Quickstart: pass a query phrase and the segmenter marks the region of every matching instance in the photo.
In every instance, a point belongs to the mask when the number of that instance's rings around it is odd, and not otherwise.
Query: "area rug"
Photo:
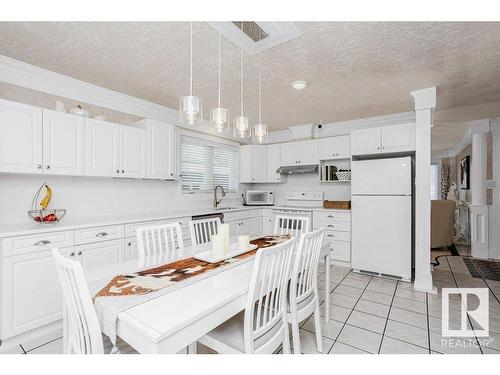
[[[471,275],[475,278],[479,278],[491,280],[496,281],[500,281],[500,262],[489,260],[476,259],[471,257],[463,257],[463,260]]]

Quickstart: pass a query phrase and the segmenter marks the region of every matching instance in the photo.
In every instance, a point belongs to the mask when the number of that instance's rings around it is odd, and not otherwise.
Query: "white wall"
[[[50,208],[66,208],[68,211],[65,219],[77,219],[116,215],[130,215],[146,213],[168,212],[176,209],[198,207],[211,207],[213,196],[208,194],[205,200],[185,199],[181,200],[177,182],[134,180],[125,180],[105,178],[52,176],[8,175],[0,175],[0,224],[30,222],[27,213],[31,206],[32,198],[41,184],[45,181],[53,190],[53,198]],[[240,199],[233,201],[224,198],[223,204],[240,203]]]
[[[319,180],[318,174],[293,174],[288,176],[288,182],[283,184],[255,184],[253,188],[261,190],[271,190],[275,195],[275,205],[283,205],[285,202],[285,193],[291,191],[324,191],[325,195],[324,199],[331,200],[350,200],[351,196],[350,183],[320,183]]]

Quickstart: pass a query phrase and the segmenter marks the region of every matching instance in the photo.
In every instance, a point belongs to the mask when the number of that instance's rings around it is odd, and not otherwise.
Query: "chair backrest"
[[[255,257],[244,318],[244,330],[245,352],[250,353],[268,353],[277,348],[281,342],[282,344],[285,325],[286,295],[295,240],[293,238],[283,243],[272,247],[259,249]]]
[[[159,255],[166,256],[166,260],[179,258],[183,255],[184,247],[181,225],[178,223],[169,223],[167,224],[162,224],[149,226],[139,227],[136,232],[139,258],[152,255]]]
[[[193,220],[189,222],[190,229],[191,241],[192,245],[199,245],[204,244],[210,242],[212,234],[218,234],[219,226],[221,225],[221,221],[219,217],[211,218],[197,220]]]
[[[324,234],[324,227],[315,231],[307,233],[301,236],[299,243],[295,252],[291,270],[290,287],[289,291],[290,295],[290,308],[292,312],[296,310],[298,304],[310,297],[313,293],[317,293],[317,272]]]
[[[307,217],[288,215],[276,215],[275,219],[274,230],[274,234],[280,235],[284,235],[288,234],[296,237],[298,241],[302,234],[306,233],[310,231],[310,219]]]
[[[52,252],[63,293],[64,312],[63,317],[64,331],[65,353],[84,354],[104,354],[102,336],[97,316],[96,315],[89,290],[84,276],[82,268],[79,262],[63,257],[59,252],[56,247]]]

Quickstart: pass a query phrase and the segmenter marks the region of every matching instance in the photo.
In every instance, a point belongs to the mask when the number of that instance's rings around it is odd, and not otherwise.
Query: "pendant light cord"
[[[218,106],[220,109],[221,105],[221,35],[219,31],[218,38]]]
[[[240,72],[241,82],[240,87],[241,93],[240,91],[241,101],[241,116],[243,117],[244,110],[243,105],[243,91],[244,93],[243,84],[243,49],[242,47],[243,43],[243,39],[241,35],[240,38]],[[241,22],[241,29],[243,32],[243,22]]]
[[[262,74],[261,57],[259,53],[259,55],[259,123],[262,124]]]
[[[193,88],[193,22],[190,22],[190,96],[192,96]]]

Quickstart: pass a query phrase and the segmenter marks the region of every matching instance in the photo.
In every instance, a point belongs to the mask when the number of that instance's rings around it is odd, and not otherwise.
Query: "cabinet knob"
[[[385,149],[385,146],[383,146],[382,149]]]
[[[70,257],[74,257],[75,255],[75,254],[73,251],[71,254],[70,252]]]
[[[50,169],[50,165],[48,165],[47,164],[46,169]]]
[[[377,150],[380,150],[380,147],[377,147]]]
[[[130,242],[128,242],[127,246],[131,246],[133,244]]]
[[[80,250],[77,255],[80,255],[78,256],[82,255],[82,253]]]
[[[120,171],[118,170],[116,170],[116,173],[120,173]]]
[[[122,170],[121,172],[123,175],[124,171],[124,170]]]
[[[42,169],[42,165],[40,164],[38,164],[37,167],[37,169]]]
[[[173,176],[173,173],[169,174],[172,176]]]

